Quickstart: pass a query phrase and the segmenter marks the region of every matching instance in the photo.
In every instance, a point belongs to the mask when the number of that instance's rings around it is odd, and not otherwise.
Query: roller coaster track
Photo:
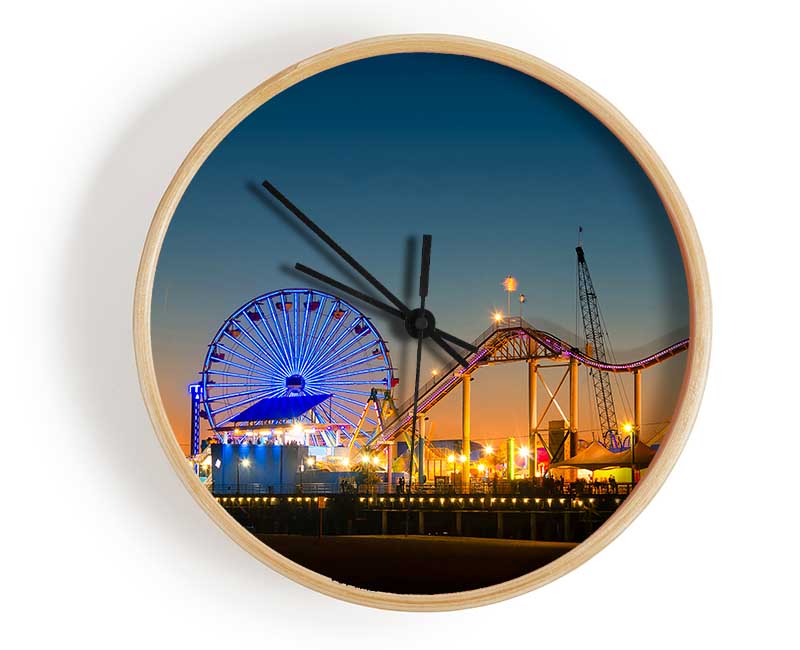
[[[626,363],[613,363],[603,362],[584,353],[556,336],[537,329],[520,317],[513,317],[494,324],[474,340],[473,344],[478,350],[467,357],[468,366],[464,368],[459,364],[451,364],[444,372],[420,387],[418,412],[423,415],[460,384],[464,375],[469,375],[481,366],[505,362],[538,359],[549,359],[568,361],[573,358],[580,364],[612,373],[628,373],[649,368],[688,349],[689,339],[679,341],[647,357]],[[370,443],[379,445],[396,439],[411,422],[413,406],[413,397],[398,405],[394,415],[375,436]]]

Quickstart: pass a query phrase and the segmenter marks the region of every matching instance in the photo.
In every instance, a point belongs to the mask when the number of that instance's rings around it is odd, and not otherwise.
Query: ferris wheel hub
[[[297,374],[293,374],[289,376],[285,379],[286,388],[290,391],[302,391],[305,387],[305,379],[301,375]]]

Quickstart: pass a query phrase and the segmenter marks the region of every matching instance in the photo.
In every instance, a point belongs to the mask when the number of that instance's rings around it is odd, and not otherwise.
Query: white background
[[[797,309],[798,127],[798,22],[785,3],[738,3],[349,1],[137,2],[15,3],[4,8],[2,22],[2,257],[2,502],[0,626],[5,647],[265,647],[392,648],[477,647],[695,647],[701,643],[750,647],[796,643],[798,459]],[[616,542],[571,574],[536,592],[482,610],[424,615],[373,611],[320,596],[271,572],[226,538],[198,508],[170,469],[154,437],[140,397],[131,344],[132,291],[141,245],[160,195],[191,145],[231,103],[271,74],[318,51],[364,37],[404,32],[450,32],[501,42],[540,56],[589,84],[622,110],[659,152],[687,198],[706,249],[715,307],[713,359],[702,410],[684,455],[654,502]]]

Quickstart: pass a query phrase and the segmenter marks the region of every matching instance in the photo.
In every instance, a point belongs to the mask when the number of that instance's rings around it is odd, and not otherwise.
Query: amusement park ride
[[[425,430],[427,413],[443,398],[462,386],[462,450],[471,450],[471,378],[485,366],[524,361],[528,369],[528,448],[536,459],[542,447],[551,459],[569,459],[575,452],[578,433],[578,402],[579,366],[586,366],[593,381],[603,446],[615,452],[638,439],[642,426],[642,372],[689,348],[687,338],[645,358],[624,364],[607,360],[605,332],[582,244],[578,244],[578,289],[586,343],[584,351],[518,317],[497,315],[491,326],[470,343],[437,329],[435,318],[425,307],[430,237],[424,239],[419,310],[407,307],[266,180],[264,187],[389,301],[390,305],[297,263],[295,268],[335,289],[403,320],[410,336],[417,339],[417,378],[413,397],[396,405],[392,394],[398,382],[386,343],[367,316],[338,295],[307,288],[282,289],[258,296],[237,309],[224,321],[209,344],[199,382],[189,386],[192,402],[191,458],[196,465],[209,462],[209,448],[201,448],[202,420],[206,420],[208,433],[217,443],[239,445],[300,445],[316,451],[308,465],[336,467],[346,470],[365,457],[385,467],[386,481],[391,484],[396,442],[405,441],[409,450],[410,479],[425,483],[425,454],[431,443]],[[610,374],[633,374],[634,404],[633,423],[626,426],[627,440],[619,440]],[[454,361],[425,384],[419,386],[419,355],[423,338],[430,338],[450,355]],[[551,407],[562,416],[564,432],[555,442],[544,424]],[[546,382],[540,369],[560,367],[563,371],[554,389]],[[463,462],[460,470],[462,485],[470,486],[470,462]],[[568,378],[568,410],[562,408],[557,397]],[[539,385],[547,392],[546,407],[539,413]]]
[[[192,399],[192,456],[199,460],[202,420],[206,420],[214,440],[235,444],[303,444],[332,451],[337,447],[361,455],[365,449],[380,456],[390,477],[395,442],[408,441],[413,414],[413,399],[396,406],[392,396],[397,383],[386,343],[365,315],[339,297],[312,289],[284,289],[257,297],[235,311],[221,326],[210,343],[199,382],[189,386]],[[626,373],[634,375],[634,431],[641,430],[641,372],[687,349],[688,338],[647,357],[628,363],[611,363],[581,351],[556,336],[537,329],[521,317],[500,318],[472,342],[477,351],[466,356],[467,368],[455,361],[419,389],[418,434],[425,443],[416,446],[416,467],[424,468],[424,454],[429,442],[425,434],[425,416],[442,399],[461,385],[463,401],[462,439],[468,440],[470,425],[470,377],[484,366],[513,362],[528,363],[530,448],[545,447],[554,455],[570,455],[568,438],[577,432],[578,369],[581,364],[594,373]],[[562,449],[553,450],[542,426],[549,408],[556,408],[565,418],[569,435],[561,440]],[[566,370],[554,390],[544,380],[539,369],[545,361],[548,367],[560,365]],[[568,414],[558,403],[557,392],[569,378]],[[543,412],[538,413],[538,385],[546,390],[547,402]]]

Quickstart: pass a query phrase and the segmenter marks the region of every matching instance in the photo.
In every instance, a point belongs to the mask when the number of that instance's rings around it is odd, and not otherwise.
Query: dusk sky
[[[259,187],[267,178],[389,287],[410,302],[415,302],[420,239],[424,232],[433,236],[429,305],[442,328],[470,341],[489,325],[494,308],[506,309],[502,278],[513,273],[527,297],[523,315],[537,327],[574,341],[576,320],[576,246],[578,225],[583,226],[584,248],[618,362],[642,357],[688,335],[688,296],[681,257],[668,218],[650,182],[624,147],[589,113],[553,89],[521,73],[482,60],[452,55],[407,54],[378,57],[334,68],[290,88],[255,111],[221,143],[192,181],[172,220],[158,263],[152,306],[153,346],[158,382],[174,430],[185,448],[189,435],[188,384],[198,378],[209,341],[228,314],[257,295],[282,288],[307,286],[325,289],[290,268],[299,261],[369,292],[356,278]],[[523,363],[479,370],[473,385],[473,437],[479,439],[526,435],[526,370]],[[644,374],[644,439],[671,416],[687,357],[683,354]],[[413,352],[406,333],[392,318],[354,300],[385,337],[401,382],[394,396],[401,402],[413,391]],[[456,391],[431,411],[437,438],[460,437],[460,391]],[[597,421],[586,373],[582,373],[580,431],[588,430]],[[425,347],[423,380],[446,362],[436,347]],[[414,241],[413,271],[407,273],[409,241]],[[618,416],[632,415],[618,392]],[[630,377],[622,376],[629,403],[632,399]]]

